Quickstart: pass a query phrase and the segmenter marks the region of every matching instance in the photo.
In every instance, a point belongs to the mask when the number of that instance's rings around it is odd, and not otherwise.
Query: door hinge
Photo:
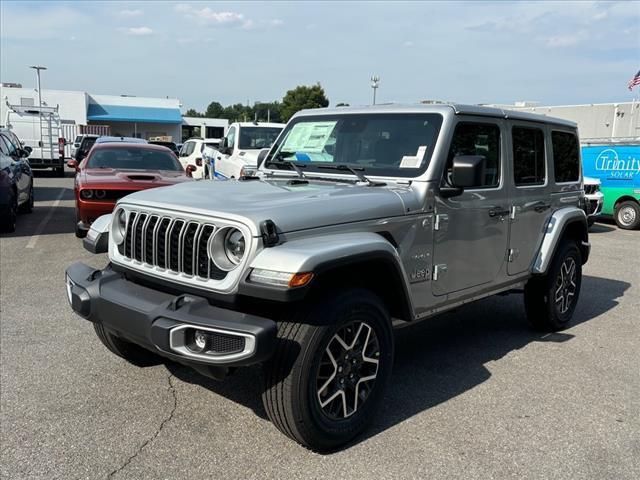
[[[438,264],[433,267],[433,280],[436,281],[444,274],[447,272],[447,265],[445,264]]]
[[[508,249],[507,256],[507,262],[511,263],[512,262],[517,258],[519,254],[519,250],[517,249]]]
[[[510,212],[509,217],[512,222],[516,221],[516,215],[521,212],[522,208],[519,206],[513,205]]]
[[[448,222],[449,219],[447,214],[437,214],[435,217],[434,226],[434,230],[439,231],[445,231],[447,230]]]

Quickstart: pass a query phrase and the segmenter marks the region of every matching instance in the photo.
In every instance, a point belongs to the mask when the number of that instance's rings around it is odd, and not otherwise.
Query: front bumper
[[[95,201],[97,200],[89,201],[78,198],[76,202],[77,207],[77,216],[80,228],[84,230],[88,230],[91,224],[98,218],[103,215],[111,213],[115,207],[116,203],[114,200]]]
[[[81,263],[75,263],[66,270],[67,295],[73,310],[82,317],[92,322],[102,324],[115,333],[127,340],[178,362],[193,366],[238,366],[258,363],[266,360],[272,355],[276,341],[276,323],[272,320],[231,310],[211,306],[205,298],[191,295],[172,295],[131,282],[122,275],[110,269],[97,270]],[[205,354],[192,351],[184,338],[189,330],[202,330],[219,339],[218,345],[240,345],[234,350],[222,350]]]
[[[600,215],[601,211],[602,211],[604,195],[600,192],[596,192],[596,193],[585,195],[585,198],[587,203],[588,213],[587,211],[588,216],[595,216]]]

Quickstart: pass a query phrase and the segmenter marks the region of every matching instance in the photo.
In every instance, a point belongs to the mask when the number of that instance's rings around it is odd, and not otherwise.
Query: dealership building
[[[84,133],[98,133],[147,139],[158,136],[169,136],[175,143],[180,143],[186,138],[194,136],[210,138],[219,138],[225,135],[228,120],[222,119],[181,117],[181,102],[174,98],[157,98],[122,95],[99,95],[86,92],[42,89],[42,102],[44,106],[57,107],[65,138],[72,140],[76,135]],[[0,87],[0,124],[4,124],[10,106],[19,106],[23,107],[38,106],[38,93],[36,89],[23,88],[19,85],[2,83]]]

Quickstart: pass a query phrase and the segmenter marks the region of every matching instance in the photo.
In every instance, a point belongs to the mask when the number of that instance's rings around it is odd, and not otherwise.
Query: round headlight
[[[95,190],[94,193],[95,198],[100,199],[104,199],[106,196],[106,191],[104,190]]]
[[[239,229],[232,227],[226,227],[218,230],[211,239],[209,245],[209,255],[214,264],[220,269],[224,271],[230,271],[236,268],[243,258],[245,253],[246,243],[244,235]]]
[[[85,199],[91,199],[93,196],[93,191],[89,189],[85,189],[80,191],[80,196]]]
[[[245,253],[245,241],[244,236],[240,230],[234,229],[230,229],[225,236],[225,252],[229,260],[236,265],[240,263]]]
[[[124,241],[126,233],[127,221],[127,215],[124,209],[120,209],[116,211],[113,219],[112,228],[112,232],[113,238],[116,244],[120,245]]]

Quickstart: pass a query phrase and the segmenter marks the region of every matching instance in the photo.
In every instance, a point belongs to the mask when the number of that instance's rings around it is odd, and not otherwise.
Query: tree
[[[281,122],[281,117],[280,113],[281,105],[277,100],[273,102],[256,102],[253,107],[253,111],[254,115],[250,118],[253,120],[257,115],[257,120],[263,122],[269,121],[277,123]]]
[[[198,112],[194,109],[188,109],[184,115],[184,116],[189,117],[201,117],[205,116],[203,114]]]
[[[282,121],[288,121],[297,111],[304,109],[328,107],[329,101],[326,96],[324,90],[318,82],[316,85],[309,86],[301,85],[292,90],[287,91],[283,99],[280,112]]]
[[[220,103],[215,101],[212,101],[208,106],[205,112],[205,116],[209,118],[223,118],[222,116],[224,112],[224,109]]]

